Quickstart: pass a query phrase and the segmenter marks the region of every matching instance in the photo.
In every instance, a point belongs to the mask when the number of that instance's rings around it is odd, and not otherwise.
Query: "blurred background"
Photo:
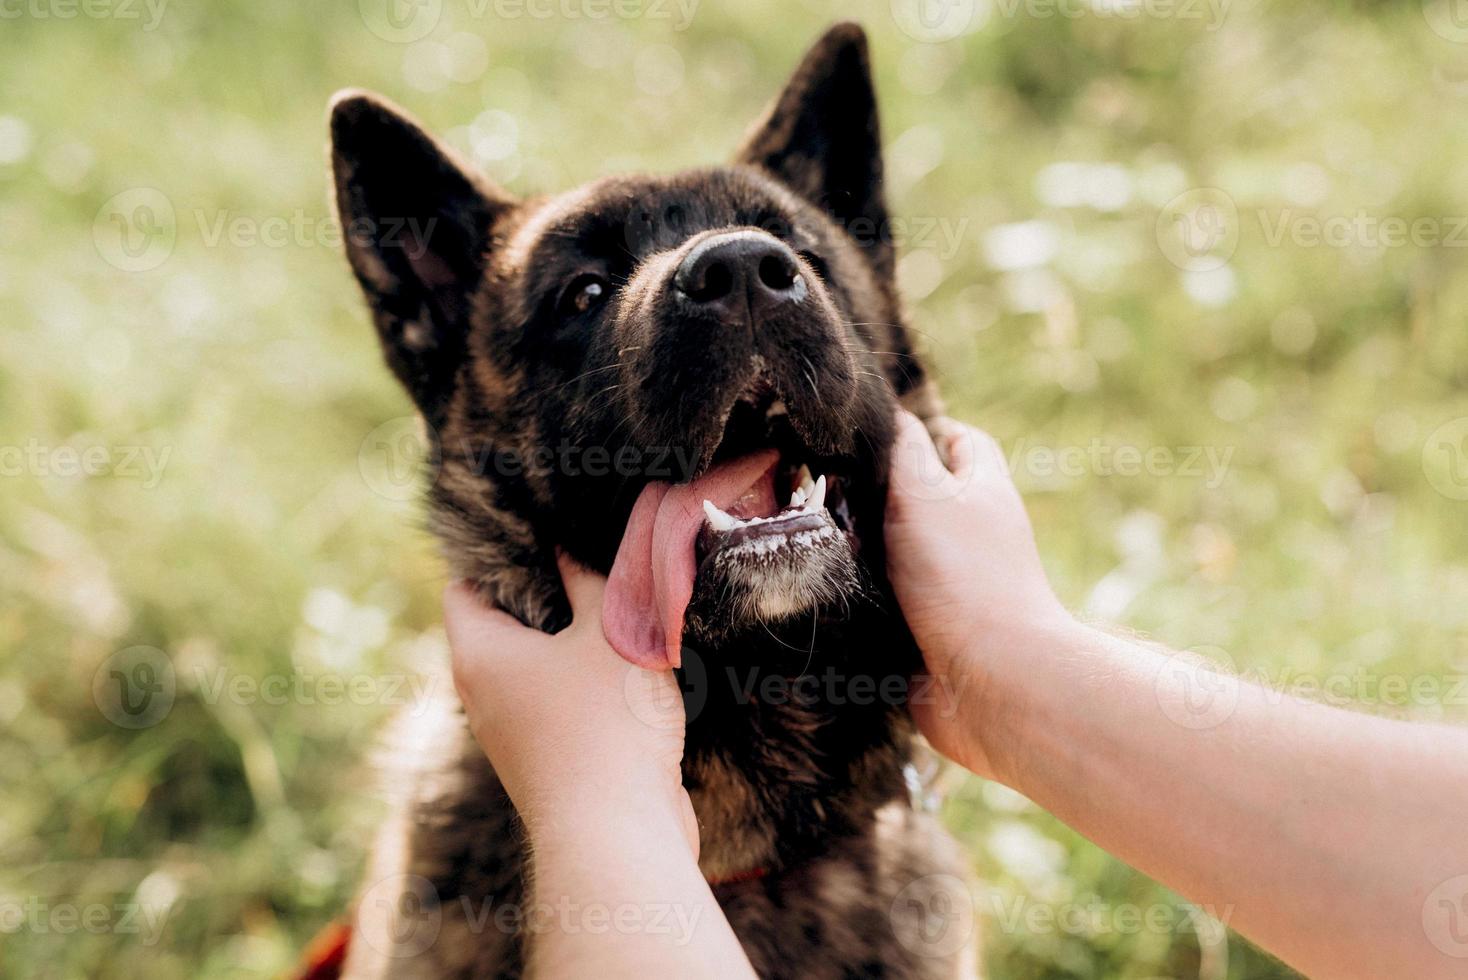
[[[337,87],[363,85],[395,98],[514,191],[558,190],[608,171],[719,162],[820,30],[836,17],[861,19],[872,35],[903,281],[916,327],[954,413],[992,429],[1009,451],[1058,589],[1071,606],[1211,657],[1272,688],[1403,717],[1468,721],[1468,19],[1451,3],[1243,0],[355,0],[307,4],[281,0],[17,0],[0,8],[0,976],[250,977],[276,975],[350,901],[379,809],[369,775],[373,739],[391,714],[427,704],[423,669],[442,658],[439,561],[420,523],[410,406],[383,366],[327,202],[324,103]],[[1270,978],[1291,972],[1000,787],[947,775],[942,810],[986,885],[974,896],[992,977]]]

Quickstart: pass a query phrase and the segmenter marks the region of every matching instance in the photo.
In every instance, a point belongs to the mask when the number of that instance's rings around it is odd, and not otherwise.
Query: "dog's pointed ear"
[[[387,361],[430,422],[440,421],[464,355],[472,295],[481,279],[494,224],[515,202],[475,174],[407,115],[380,96],[349,89],[334,96],[329,108],[336,201],[348,259],[369,301]]]
[[[878,114],[866,37],[862,27],[853,23],[839,23],[827,31],[811,48],[785,88],[751,132],[736,156],[738,161],[764,168],[829,213],[865,247],[880,274],[891,275],[893,258],[883,194],[883,172]]]

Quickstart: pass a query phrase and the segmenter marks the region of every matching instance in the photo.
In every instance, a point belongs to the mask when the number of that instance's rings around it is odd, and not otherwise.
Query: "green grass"
[[[1464,721],[1468,710],[1446,685],[1468,669],[1468,501],[1435,430],[1468,414],[1468,241],[1373,245],[1381,219],[1428,220],[1446,238],[1468,217],[1468,47],[1434,34],[1420,5],[1234,3],[1218,29],[1199,18],[1007,15],[998,0],[982,28],[949,43],[920,44],[896,28],[888,2],[704,0],[683,32],[670,20],[503,19],[450,0],[428,46],[388,43],[367,29],[355,3],[261,1],[166,6],[160,21],[22,16],[0,22],[0,187],[0,833],[0,974],[19,976],[265,977],[287,967],[313,931],[347,906],[379,808],[368,791],[368,748],[404,693],[390,685],[440,656],[439,566],[413,503],[379,478],[375,429],[410,412],[382,366],[354,284],[329,236],[323,106],[333,89],[357,84],[389,94],[456,141],[485,109],[514,119],[486,169],[516,192],[554,191],[611,169],[676,167],[721,160],[818,30],[837,15],[862,18],[873,35],[896,215],[941,221],[954,244],[912,241],[901,266],[915,320],[954,412],[989,427],[1015,454],[1050,571],[1068,602],[1183,647],[1203,648],[1276,685],[1333,678],[1376,711]],[[974,855],[989,971],[995,977],[1268,977],[1289,972],[1235,937],[1204,955],[1178,900],[1010,793],[952,776],[943,815]],[[168,716],[136,731],[111,723],[93,694],[96,672],[117,651],[141,645],[167,653],[177,688]],[[1204,186],[1227,194],[1238,245],[1221,268],[1186,275],[1173,262],[1169,201]],[[173,210],[171,254],[146,271],[119,269],[108,199],[149,187]],[[1023,222],[1041,247],[1000,250],[1033,260],[1026,269],[998,269],[986,246],[997,227]],[[1106,450],[1176,451],[1148,473],[1115,472]],[[1354,220],[1344,246],[1311,244],[1309,216]],[[1190,446],[1229,460],[1218,479],[1183,467]],[[68,447],[97,447],[91,476],[65,476]],[[1078,180],[1060,162],[1115,165],[1081,173],[1096,207],[1070,199]],[[1072,475],[1047,473],[1044,450],[1083,455]],[[117,910],[134,904],[164,915],[159,932]],[[1043,916],[1079,906],[1102,911],[1044,928]],[[331,704],[326,685],[343,677],[367,686]],[[1131,905],[1165,926],[1129,928]],[[1404,698],[1385,677],[1420,685]]]

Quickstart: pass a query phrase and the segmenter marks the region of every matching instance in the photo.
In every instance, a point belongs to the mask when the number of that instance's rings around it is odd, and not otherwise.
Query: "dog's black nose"
[[[714,313],[727,318],[743,315],[747,304],[749,316],[765,313],[780,305],[798,302],[807,293],[795,253],[778,239],[759,231],[745,230],[714,235],[697,244],[683,260],[674,276],[674,285],[687,299]]]

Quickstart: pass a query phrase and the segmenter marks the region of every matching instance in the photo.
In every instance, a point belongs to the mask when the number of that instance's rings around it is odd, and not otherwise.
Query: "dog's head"
[[[843,607],[856,592],[882,580],[880,523],[895,399],[926,394],[896,303],[876,111],[864,34],[841,24],[820,39],[730,166],[672,175],[611,177],[558,196],[518,202],[473,173],[398,110],[367,93],[343,93],[333,103],[331,122],[337,195],[351,264],[369,299],[388,360],[434,432],[443,458],[433,493],[437,526],[450,539],[459,570],[485,582],[519,565],[545,580],[555,547],[610,575],[605,613],[608,637],[624,657],[647,666],[677,665],[683,634],[714,647],[746,631],[768,629]]]

